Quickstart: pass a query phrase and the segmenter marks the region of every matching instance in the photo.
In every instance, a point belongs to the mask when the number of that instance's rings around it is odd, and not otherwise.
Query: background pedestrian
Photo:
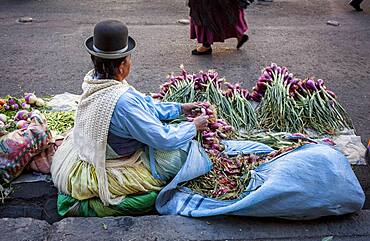
[[[238,48],[242,47],[244,43],[248,41],[249,37],[245,32],[248,30],[248,26],[244,17],[244,11],[242,7],[248,1],[230,0],[189,0],[190,14],[191,19],[190,22],[190,35],[191,39],[196,39],[201,45],[192,51],[192,55],[207,55],[212,53],[212,49],[211,45],[215,42],[224,42],[225,39],[232,38],[237,38],[238,42],[236,47]]]
[[[352,0],[349,2],[349,6],[350,5],[357,11],[362,11],[364,10],[360,7],[360,3],[361,4],[363,0]]]

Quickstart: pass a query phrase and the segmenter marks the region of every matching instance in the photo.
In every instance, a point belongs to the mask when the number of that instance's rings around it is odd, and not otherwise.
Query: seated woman
[[[51,171],[54,183],[59,188],[58,206],[60,215],[97,216],[135,214],[143,213],[152,209],[157,193],[169,179],[177,173],[186,158],[186,147],[195,136],[197,131],[205,129],[207,125],[207,117],[203,116],[195,118],[193,122],[188,122],[175,125],[162,123],[161,121],[178,118],[182,113],[186,114],[194,108],[197,104],[161,103],[155,103],[152,98],[139,92],[125,81],[130,72],[131,64],[131,54],[136,46],[135,40],[128,36],[128,29],[123,23],[115,20],[109,20],[98,23],[94,29],[94,36],[89,37],[85,42],[86,49],[90,53],[94,68],[85,77],[82,85],[83,93],[77,110],[74,128],[57,151],[53,159]]]

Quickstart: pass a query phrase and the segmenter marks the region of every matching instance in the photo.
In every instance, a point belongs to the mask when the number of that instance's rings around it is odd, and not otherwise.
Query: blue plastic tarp
[[[160,214],[169,215],[180,215],[194,217],[199,217],[219,215],[234,215],[264,217],[277,217],[291,219],[310,219],[332,215],[340,215],[359,211],[364,204],[365,196],[362,189],[345,156],[330,146],[319,144],[308,144],[277,157],[253,170],[251,180],[246,188],[246,192],[238,199],[222,201],[203,196],[193,192],[189,188],[179,187],[179,184],[205,174],[212,168],[212,164],[207,155],[197,142],[193,141],[189,147],[187,161],[172,181],[159,193],[156,203],[156,208]],[[223,143],[226,147],[225,152],[230,154],[251,153],[270,153],[273,149],[261,143],[246,141],[227,141]]]

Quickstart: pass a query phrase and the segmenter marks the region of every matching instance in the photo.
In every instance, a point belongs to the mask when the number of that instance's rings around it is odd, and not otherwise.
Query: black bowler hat
[[[127,56],[135,49],[136,45],[135,40],[128,35],[128,30],[127,26],[123,23],[119,21],[115,20],[106,20],[99,23],[95,25],[94,31],[94,35],[86,39],[85,46],[88,52],[93,55],[101,58],[108,59],[116,59],[121,58]]]

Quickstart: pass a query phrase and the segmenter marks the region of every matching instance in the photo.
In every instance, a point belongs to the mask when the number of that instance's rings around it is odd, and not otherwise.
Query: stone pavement
[[[62,219],[57,213],[56,201],[57,199],[57,190],[52,183],[44,182],[35,182],[33,183],[26,183],[12,184],[13,192],[8,199],[6,199],[4,204],[0,204],[0,218],[9,218],[28,217],[47,221],[49,223],[53,223]],[[366,201],[363,209],[370,209],[370,171],[368,166],[363,166],[357,165],[352,167],[366,195]]]
[[[122,240],[129,241],[149,240],[153,241],[166,240],[259,240],[267,241],[278,240],[291,241],[295,240],[306,241],[319,241],[326,237],[333,236],[333,241],[370,241],[370,211],[362,211],[356,214],[339,217],[330,217],[309,221],[292,221],[262,218],[231,217],[189,218],[178,216],[158,216],[126,217],[88,218],[68,218],[50,225],[46,222],[29,218],[20,218],[16,219],[6,218],[0,219],[1,234],[0,240],[24,241],[29,240],[67,241],[82,240]]]

